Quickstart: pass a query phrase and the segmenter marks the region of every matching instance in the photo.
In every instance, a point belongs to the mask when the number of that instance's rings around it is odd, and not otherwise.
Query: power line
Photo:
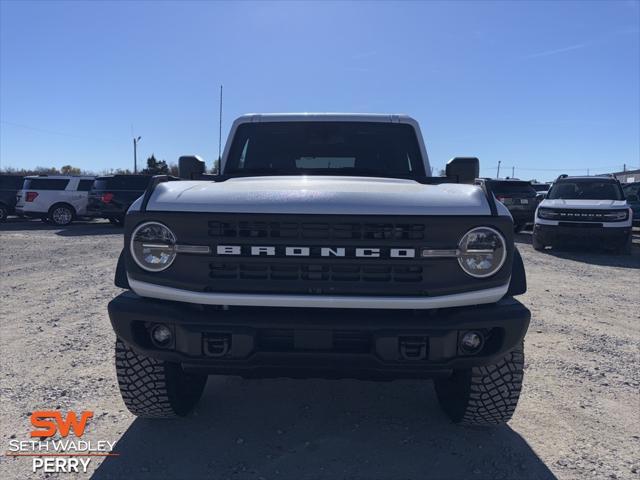
[[[89,140],[100,141],[120,141],[113,138],[102,138],[90,137],[51,130],[38,127],[31,126],[18,123],[7,121],[1,120],[0,124],[3,124],[45,134],[61,136],[72,138]]]

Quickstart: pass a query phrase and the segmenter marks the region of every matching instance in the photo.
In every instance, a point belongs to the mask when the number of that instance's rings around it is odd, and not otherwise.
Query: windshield
[[[491,182],[491,190],[497,195],[514,195],[535,196],[536,193],[531,184],[527,182],[522,182],[511,181],[507,182]]]
[[[415,132],[412,126],[405,124],[354,122],[267,122],[263,123],[243,124],[238,127],[233,139],[224,173],[234,175],[297,175],[304,174],[374,176],[407,178],[424,177],[425,173],[423,162]]]
[[[549,190],[550,186],[551,185],[545,184],[533,184],[532,186],[536,192],[546,192]]]
[[[609,181],[598,181],[590,180],[588,181],[564,181],[555,183],[547,196],[548,199],[573,199],[596,200],[623,200],[623,195],[620,187],[617,183]]]

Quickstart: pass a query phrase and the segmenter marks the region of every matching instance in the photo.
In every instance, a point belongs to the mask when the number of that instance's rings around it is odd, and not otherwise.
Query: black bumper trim
[[[110,302],[108,308],[112,325],[118,337],[141,354],[163,360],[181,363],[184,369],[216,374],[227,374],[255,377],[285,376],[289,377],[364,378],[420,378],[451,374],[452,370],[493,363],[521,341],[528,330],[530,311],[515,299],[504,299],[496,304],[425,311],[399,310],[337,310],[289,308],[234,308],[227,310],[143,298],[126,291]],[[469,356],[458,351],[458,333],[467,330],[478,330],[486,333],[488,339],[486,348],[477,355]],[[175,339],[169,349],[154,347],[149,336],[149,326],[158,323],[166,324],[173,331]],[[425,359],[415,360],[401,358],[398,353],[400,343],[423,337],[428,353]],[[206,355],[203,343],[208,338],[220,339],[228,337],[232,346],[224,357],[214,358]],[[273,347],[282,344],[283,339],[292,341],[288,350]],[[338,345],[345,344],[354,346],[341,351]]]
[[[596,242],[603,240],[610,242],[616,242],[620,245],[624,244],[631,232],[632,226],[618,227],[587,226],[575,225],[570,226],[564,225],[554,225],[534,224],[534,233],[540,240],[544,244],[550,245],[558,241],[577,241],[581,243]]]

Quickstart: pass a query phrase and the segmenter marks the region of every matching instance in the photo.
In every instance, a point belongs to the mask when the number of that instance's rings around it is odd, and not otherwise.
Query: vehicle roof
[[[253,113],[245,114],[237,118],[236,122],[242,123],[265,122],[304,121],[319,121],[368,122],[391,123],[417,123],[415,119],[405,114],[366,113],[314,112],[306,112],[302,113]]]
[[[568,176],[564,177],[560,177],[555,180],[555,182],[570,181],[586,182],[591,181],[609,181],[614,183],[619,181],[615,177],[605,176]]]
[[[23,177],[26,179],[69,179],[73,178],[88,179],[95,179],[95,176],[79,175],[31,175]]]
[[[100,175],[94,178],[97,179],[118,178],[140,177],[150,177],[154,175],[144,174],[112,174],[110,175]]]
[[[503,179],[483,178],[476,179],[490,182],[495,183],[520,183],[531,184],[531,182],[529,181],[512,178]]]

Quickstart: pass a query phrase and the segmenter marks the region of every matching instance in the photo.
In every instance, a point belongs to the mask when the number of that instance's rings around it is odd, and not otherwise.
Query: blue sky
[[[403,112],[420,120],[432,165],[439,169],[453,156],[478,155],[483,175],[495,175],[497,163],[520,178],[553,179],[558,173],[599,173],[623,168],[640,168],[640,2],[634,1],[338,3],[160,2],[24,2],[2,0],[0,10],[0,158],[1,166],[28,167],[70,164],[95,171],[132,166],[132,133],[142,136],[138,159],[151,155],[175,163],[180,154],[199,153],[211,165],[218,152],[218,85],[224,84],[223,140],[234,117],[246,112],[303,111]]]

